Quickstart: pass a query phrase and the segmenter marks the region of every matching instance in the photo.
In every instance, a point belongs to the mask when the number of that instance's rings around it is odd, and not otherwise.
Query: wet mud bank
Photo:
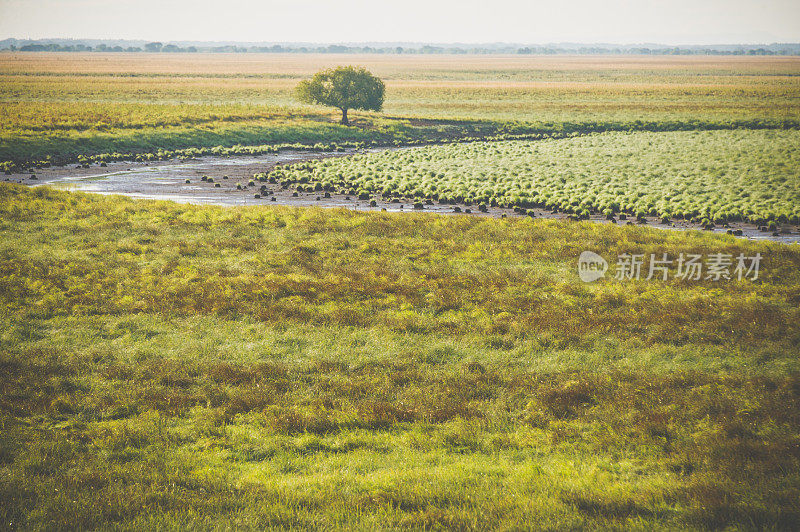
[[[268,171],[275,166],[322,158],[350,156],[365,150],[347,150],[343,152],[284,151],[274,154],[223,157],[211,156],[188,160],[176,160],[145,163],[117,162],[102,165],[53,167],[36,170],[36,174],[15,174],[4,176],[5,181],[34,186],[47,185],[63,189],[102,194],[118,194],[140,199],[168,200],[183,203],[228,206],[270,205],[307,206],[350,209],[363,211],[412,212],[429,212],[445,215],[463,215],[501,217],[519,217],[532,215],[537,218],[566,219],[568,215],[540,209],[528,209],[525,215],[508,208],[489,207],[481,211],[477,205],[453,205],[407,198],[389,200],[376,196],[367,199],[326,192],[300,192],[292,187],[287,188],[251,180],[254,174]],[[732,223],[726,227],[715,227],[712,232],[733,234],[743,238],[791,243],[800,243],[800,233],[796,227],[782,227],[776,232],[745,223]],[[674,220],[669,224],[665,224],[655,217],[644,220],[631,220],[619,215],[613,222],[600,215],[589,217],[594,222],[644,225],[667,230],[702,230],[701,225],[682,220]],[[379,151],[398,148],[378,148],[366,151]]]

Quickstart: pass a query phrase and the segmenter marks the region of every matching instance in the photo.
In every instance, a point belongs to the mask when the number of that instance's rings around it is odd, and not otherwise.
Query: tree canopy
[[[309,80],[304,80],[297,86],[296,91],[297,98],[304,103],[320,104],[340,109],[342,113],[341,123],[347,125],[348,121],[347,111],[351,109],[381,111],[383,105],[385,88],[382,81],[363,68],[358,68],[351,66],[342,66],[322,71],[316,74]]]

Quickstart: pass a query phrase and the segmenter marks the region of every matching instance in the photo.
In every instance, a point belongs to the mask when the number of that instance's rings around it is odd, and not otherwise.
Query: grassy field
[[[51,530],[98,529],[509,529],[756,529],[797,530],[800,519],[800,247],[704,233],[516,217],[507,219],[272,207],[218,208],[80,194],[4,183],[0,185],[0,529]],[[612,57],[4,53],[0,55],[0,169],[10,171],[38,160],[94,162],[270,151],[289,142],[335,149],[356,143],[388,145],[491,138],[497,142],[456,143],[285,166],[262,179],[351,193],[545,207],[573,213],[602,212],[797,224],[800,114],[800,59],[793,57]],[[601,254],[613,267],[621,254],[642,254],[647,265],[653,256],[762,256],[758,278],[681,279],[674,261],[665,281],[606,278],[587,285],[578,277],[577,259],[585,249]],[[387,82],[385,113],[356,113],[351,127],[337,125],[334,112],[295,103],[291,88],[321,68],[346,63],[362,64]]]
[[[0,161],[114,152],[147,151],[164,148],[267,143],[429,139],[480,134],[599,130],[756,127],[796,127],[800,118],[800,58],[609,57],[401,56],[355,56],[282,54],[248,55],[49,53],[1,53],[0,58]],[[358,114],[353,128],[336,125],[334,112],[298,105],[291,92],[298,82],[321,68],[343,63],[364,65],[387,82],[385,114]]]
[[[6,526],[34,529],[114,528],[529,528],[794,528],[800,520],[800,360],[800,251],[794,247],[705,234],[527,219],[508,220],[278,208],[214,208],[101,197],[0,185],[0,428],[0,520]],[[761,253],[764,259],[758,280],[579,281],[576,258],[586,248],[610,258],[622,253]]]

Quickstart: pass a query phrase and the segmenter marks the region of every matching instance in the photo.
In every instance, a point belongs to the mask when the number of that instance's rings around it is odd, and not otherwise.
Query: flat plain
[[[151,54],[0,53],[0,160],[166,148],[278,142],[434,138],[471,132],[506,132],[701,127],[769,126],[800,121],[800,59],[793,57],[759,58],[735,57],[598,57],[365,55],[245,54]],[[360,114],[364,127],[360,130],[340,128],[333,119],[336,114],[317,107],[299,106],[291,95],[295,84],[317,70],[341,63],[364,65],[387,82],[385,114]]]
[[[84,529],[637,529],[797,529],[800,519],[800,251],[797,246],[711,234],[579,221],[355,212],[342,209],[197,206],[77,193],[5,183],[0,185],[0,522],[6,528],[61,530]],[[15,54],[0,54],[0,160],[28,169],[44,158],[86,164],[180,148],[289,143],[430,143],[434,146],[287,166],[271,177],[304,186],[430,199],[452,193],[476,201],[538,202],[563,210],[611,210],[614,215],[670,206],[670,215],[709,216],[715,224],[737,216],[790,226],[797,211],[800,58],[725,57],[372,56],[220,54]],[[385,113],[355,113],[355,126],[339,126],[333,113],[293,102],[291,87],[320,68],[343,63],[362,64],[387,81]],[[620,256],[641,255],[645,260],[642,277],[580,281],[577,257],[590,249],[614,266]],[[680,277],[678,257],[730,257],[728,277]],[[736,259],[761,257],[759,275],[736,275]],[[648,264],[666,253],[673,260],[665,272],[647,279]]]

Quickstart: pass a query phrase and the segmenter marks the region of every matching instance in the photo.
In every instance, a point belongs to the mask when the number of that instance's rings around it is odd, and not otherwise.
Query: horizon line
[[[388,46],[500,46],[544,46],[567,45],[594,46],[645,46],[678,47],[684,46],[701,47],[728,46],[755,46],[800,45],[800,41],[746,42],[721,42],[710,44],[705,44],[688,42],[680,43],[669,43],[653,41],[628,42],[576,41],[521,42],[509,41],[478,41],[474,42],[458,41],[342,41],[253,41],[219,40],[171,39],[117,38],[85,37],[41,37],[37,38],[8,36],[10,37],[0,37],[0,42],[11,40],[26,41],[44,41],[57,40],[90,41],[137,42],[148,43],[183,43],[243,45],[280,45],[303,46],[373,46],[377,45]]]

